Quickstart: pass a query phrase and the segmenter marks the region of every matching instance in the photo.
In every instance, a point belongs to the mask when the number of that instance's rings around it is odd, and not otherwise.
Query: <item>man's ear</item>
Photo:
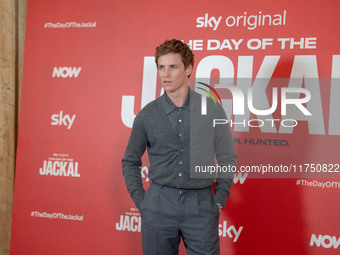
[[[189,77],[191,74],[193,70],[193,66],[190,64],[186,69],[185,71],[187,76]]]

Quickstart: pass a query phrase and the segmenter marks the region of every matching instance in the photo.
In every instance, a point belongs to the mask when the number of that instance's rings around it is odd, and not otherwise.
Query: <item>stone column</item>
[[[14,174],[15,158],[16,130],[16,82],[15,74],[16,70],[15,18],[16,1],[0,0],[0,254],[5,255],[9,254],[11,230],[11,226],[13,199],[13,190]]]
[[[26,22],[27,4],[27,0],[18,0],[17,13],[17,33],[16,37],[17,49],[17,71],[16,75],[18,84],[17,83],[18,88],[17,99],[18,105],[17,110],[18,116],[19,114],[20,103],[21,93],[22,76],[23,66],[24,46],[25,42]]]

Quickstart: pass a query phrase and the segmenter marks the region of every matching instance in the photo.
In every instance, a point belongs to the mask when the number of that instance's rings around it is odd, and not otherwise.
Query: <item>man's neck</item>
[[[167,94],[170,99],[175,105],[175,106],[180,107],[184,104],[189,88],[189,86],[184,86],[181,90],[170,93],[167,93]]]

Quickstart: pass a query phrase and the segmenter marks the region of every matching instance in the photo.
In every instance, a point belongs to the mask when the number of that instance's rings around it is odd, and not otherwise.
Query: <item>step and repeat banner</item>
[[[235,2],[220,0],[214,2],[174,0],[170,2],[151,0],[146,1],[100,0],[59,1],[29,0],[28,5],[23,78],[14,199],[11,247],[11,255],[64,254],[141,254],[141,218],[126,189],[122,173],[121,162],[135,116],[143,106],[162,94],[154,61],[154,48],[167,39],[177,38],[190,45],[195,55],[195,66],[190,82],[190,87],[205,96],[220,98],[229,120],[216,120],[215,125],[230,125],[238,157],[237,171],[226,208],[220,216],[219,232],[221,243],[221,254],[340,254],[340,148],[340,36],[338,32],[340,5],[337,1],[297,1],[243,0]],[[143,155],[141,173],[145,187],[149,187],[147,155]],[[209,89],[204,84],[211,86],[210,95],[198,88]],[[187,254],[182,244],[179,254]],[[202,168],[197,171],[212,171]]]

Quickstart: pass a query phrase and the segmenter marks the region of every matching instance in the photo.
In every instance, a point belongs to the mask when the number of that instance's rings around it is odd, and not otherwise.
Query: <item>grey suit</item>
[[[208,112],[206,116],[201,116],[201,96],[190,89],[182,107],[176,107],[166,94],[150,103],[141,110],[135,119],[131,134],[124,157],[122,160],[123,172],[128,190],[134,202],[141,212],[142,218],[142,225],[143,247],[144,254],[176,254],[181,236],[187,248],[188,254],[219,254],[218,221],[218,210],[217,203],[224,207],[232,184],[232,177],[230,173],[225,174],[195,173],[195,165],[214,165],[214,156],[220,165],[236,166],[236,158],[231,133],[228,125],[220,125],[213,128],[211,123],[214,118],[226,118],[224,111],[220,105],[215,106],[212,100],[208,100]],[[150,162],[149,178],[152,182],[150,189],[145,194],[140,173],[141,157],[147,148]],[[213,196],[211,185],[216,178],[215,196]]]

